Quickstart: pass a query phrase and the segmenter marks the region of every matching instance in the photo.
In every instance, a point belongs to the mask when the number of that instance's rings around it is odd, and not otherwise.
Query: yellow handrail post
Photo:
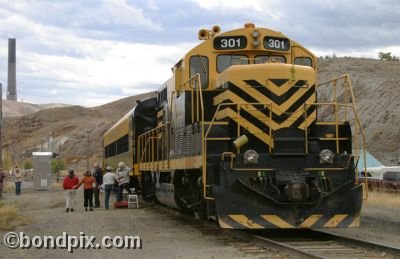
[[[305,140],[305,153],[308,154],[308,135],[307,130],[308,132],[307,119],[307,103],[305,103],[304,106],[304,124]]]
[[[337,102],[335,101],[334,105],[335,115],[335,135],[336,141],[335,139],[336,145],[336,153],[339,153],[339,127],[338,122],[339,124],[338,119],[338,111],[339,107]]]
[[[354,135],[353,139],[355,148],[355,157],[357,164],[360,158],[359,151],[360,153],[360,148],[362,148],[363,155],[364,171],[366,173],[366,148],[365,134],[361,124],[357,110],[354,94],[351,83],[350,76],[347,74],[344,75],[317,85],[317,87],[324,85],[330,85],[331,82],[333,86],[333,103],[325,103],[327,104],[334,105],[335,109],[336,140],[337,152],[339,147],[338,144],[340,138],[338,134],[339,130],[339,108],[344,107],[344,121],[348,121],[348,109],[349,107],[354,114]],[[343,81],[344,93],[344,104],[339,104],[337,98],[337,81]],[[368,196],[368,181],[367,174],[365,173],[365,181],[366,199]],[[358,167],[355,170],[355,177],[356,183],[358,183],[359,177],[359,172]],[[361,141],[362,147],[359,146],[359,137],[361,137]],[[316,105],[325,105],[320,103],[316,103]]]
[[[269,134],[270,138],[269,153],[273,152],[272,151],[272,144],[273,140],[272,133],[272,113],[273,105],[271,101],[270,105],[269,114]]]

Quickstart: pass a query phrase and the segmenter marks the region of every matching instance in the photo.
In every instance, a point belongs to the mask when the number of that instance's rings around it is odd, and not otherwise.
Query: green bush
[[[54,173],[56,173],[61,170],[64,170],[64,161],[58,158],[51,160],[51,171]]]
[[[30,169],[34,168],[33,167],[32,162],[31,160],[26,160],[25,162],[24,160],[23,169],[27,170]]]

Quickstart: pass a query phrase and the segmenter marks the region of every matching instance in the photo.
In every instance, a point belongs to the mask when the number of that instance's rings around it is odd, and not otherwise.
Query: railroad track
[[[247,232],[246,235],[251,235],[257,244],[263,244],[266,246],[274,248],[289,254],[293,257],[302,258],[400,258],[400,248],[385,245],[368,241],[341,236],[324,231],[308,230],[279,230],[275,231],[264,231],[256,233]]]
[[[165,217],[177,223],[177,226],[189,227],[200,231],[202,235],[215,237],[215,239],[225,243],[238,249],[250,257],[257,258],[400,258],[400,248],[341,236],[324,231],[308,230],[262,230],[256,231],[228,230],[220,229],[214,222],[201,222],[188,215],[175,210],[156,205],[147,209],[159,213],[163,213]]]

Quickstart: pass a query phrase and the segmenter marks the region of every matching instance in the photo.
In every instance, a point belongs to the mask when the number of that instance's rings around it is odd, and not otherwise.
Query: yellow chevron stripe
[[[299,228],[310,228],[324,215],[319,214],[315,214],[310,216],[300,224]]]
[[[356,217],[355,215],[354,221],[348,226],[349,228],[352,227],[359,227],[360,225],[360,217],[358,214]]]
[[[279,124],[274,121],[271,121],[270,118],[261,112],[256,110],[255,106],[250,105],[242,106],[244,110],[245,110],[260,121],[265,123],[269,126],[274,130],[285,127],[289,127],[298,117],[303,116],[303,106],[301,106],[294,112],[289,116],[287,120]],[[246,101],[239,97],[235,94],[228,90],[223,93],[229,95],[228,99],[235,103],[246,103]],[[220,101],[220,100],[224,101],[225,99],[222,94],[214,98],[214,101]],[[312,103],[316,100],[314,95],[310,96],[306,103]],[[308,121],[312,121],[316,118],[316,114],[309,117]],[[304,123],[299,126],[300,129],[304,129]],[[221,113],[224,110],[220,110]],[[224,107],[229,107],[228,105]]]
[[[284,113],[288,108],[302,96],[294,95],[288,100],[284,103],[280,105],[278,105],[271,100],[265,96],[261,94],[256,90],[253,88],[246,88],[244,89],[242,88],[243,91],[245,91],[255,99],[259,102],[262,103],[268,104],[272,103],[272,110],[275,114],[280,115]],[[229,90],[227,90],[222,93],[218,95],[213,98],[213,105],[217,105],[228,99],[235,103],[247,103],[247,101],[238,96]],[[314,101],[315,103],[315,94],[312,95]]]
[[[304,107],[302,106],[300,106],[297,110],[290,115],[285,121],[280,124],[278,124],[273,121],[272,125],[272,129],[276,130],[277,129],[281,128],[288,127],[295,121],[304,114]],[[307,119],[308,122],[313,121],[316,117],[316,112],[313,112]],[[306,100],[306,103],[309,103],[314,101],[315,96],[310,96],[309,99]],[[297,128],[301,129],[304,129],[304,125],[303,123]],[[309,125],[310,123],[306,124]]]
[[[216,116],[216,120],[220,120],[229,117],[234,120],[245,128],[244,123],[247,124],[252,125],[253,131],[250,131],[250,133],[255,134],[261,134],[260,138],[261,137],[266,137],[267,139],[259,138],[268,145],[270,142],[270,136],[252,124],[242,117],[238,118],[238,114],[229,107],[219,111]],[[251,114],[256,118],[262,122],[269,126],[274,130],[285,127],[289,127],[299,116],[298,114],[292,114],[286,121],[281,124],[277,124],[275,121],[270,121],[268,117],[259,112],[252,110],[248,111],[250,110],[244,109]],[[308,126],[315,120],[316,116],[315,110],[307,119],[307,120],[298,126],[299,129],[304,129],[304,123]],[[247,129],[250,129],[249,125]]]
[[[267,79],[263,81],[259,80],[257,80],[262,86],[268,89],[273,92],[277,95],[280,96],[284,94],[293,87],[293,83],[289,84],[289,81],[279,87],[274,84],[270,79]],[[253,88],[251,85],[245,82],[244,82],[246,87],[250,87]],[[233,82],[232,78],[230,81]]]
[[[303,129],[304,131],[305,125],[306,122],[307,128],[316,118],[316,111],[314,111],[306,120],[306,121],[301,124],[300,124],[298,128],[301,129]]]
[[[338,214],[334,216],[324,225],[324,227],[329,228],[333,228],[337,227],[338,224],[345,219],[348,215],[346,214]]]
[[[263,81],[262,81],[258,79],[257,81],[265,87],[276,94],[277,96],[281,96],[291,89],[294,85],[296,82],[297,81],[292,82],[289,80],[285,83],[279,87],[274,84],[271,80],[272,79],[267,79]],[[312,84],[313,86],[315,82],[310,80],[305,79],[311,87]],[[246,85],[250,87],[252,87],[250,85],[245,82]],[[232,78],[230,81],[233,82]]]
[[[244,215],[237,214],[239,215],[228,215],[231,219],[244,226],[251,229],[263,229],[264,227],[254,222],[248,218]]]
[[[215,97],[214,98],[214,105],[217,105],[228,99],[229,99],[234,103],[246,103],[246,101],[240,97],[228,90],[223,93]],[[274,129],[290,126],[291,122],[295,121],[298,117],[303,115],[303,106],[300,106],[296,111],[292,113],[290,117],[284,122],[280,124],[273,122],[271,126],[273,130]],[[262,121],[269,121],[269,117],[258,111],[257,112],[255,106],[249,105],[251,109],[245,109],[247,112],[251,113],[254,117],[258,118]],[[272,111],[278,115],[282,115],[286,110],[281,110],[282,107],[274,104],[272,106]],[[314,103],[316,98],[316,94],[312,94],[306,101],[306,103]],[[261,102],[267,104],[271,103],[271,101],[267,102]],[[291,106],[287,107],[288,108]]]
[[[276,215],[261,215],[261,217],[265,219],[267,221],[276,226],[280,228],[294,228],[294,226],[285,221],[278,216]]]
[[[280,96],[284,94],[293,87],[293,83],[290,83],[290,81],[287,81],[286,83],[279,87],[274,84],[273,82],[268,79],[267,79],[264,86],[269,89],[277,95]]]
[[[234,228],[228,224],[222,220],[223,219],[218,218],[218,221],[221,228],[230,229]]]
[[[230,108],[226,108],[222,110],[221,110],[217,113],[216,118],[218,120],[228,117],[230,118],[247,130],[256,137],[269,146],[271,144],[272,149],[274,145],[271,140],[270,136],[265,133],[257,127],[255,126],[244,118],[242,117],[238,118],[238,114]]]
[[[273,103],[276,108],[277,106],[277,112],[275,113],[279,115],[288,109],[294,103],[310,89],[307,88],[302,88],[300,89],[287,100],[281,104],[279,105],[266,96],[262,94],[257,90],[255,88],[247,86],[248,87],[237,84],[237,86],[257,100],[262,103]]]

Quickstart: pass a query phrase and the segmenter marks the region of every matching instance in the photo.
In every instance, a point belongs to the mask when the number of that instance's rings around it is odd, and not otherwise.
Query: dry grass
[[[4,183],[3,189],[3,193],[8,193],[15,192],[15,183],[13,182],[8,182],[8,181]]]
[[[370,191],[368,194],[368,199],[364,202],[368,205],[378,206],[385,207],[393,207],[400,208],[400,193],[391,193],[374,191]]]
[[[63,189],[63,181],[61,180],[57,183],[58,182],[53,182],[52,185],[52,189],[55,190],[59,189]]]
[[[20,216],[20,211],[15,207],[11,205],[6,205],[0,204],[0,230],[11,230],[15,228],[16,226],[21,225],[26,225],[31,223],[31,218],[27,216],[21,215]]]

